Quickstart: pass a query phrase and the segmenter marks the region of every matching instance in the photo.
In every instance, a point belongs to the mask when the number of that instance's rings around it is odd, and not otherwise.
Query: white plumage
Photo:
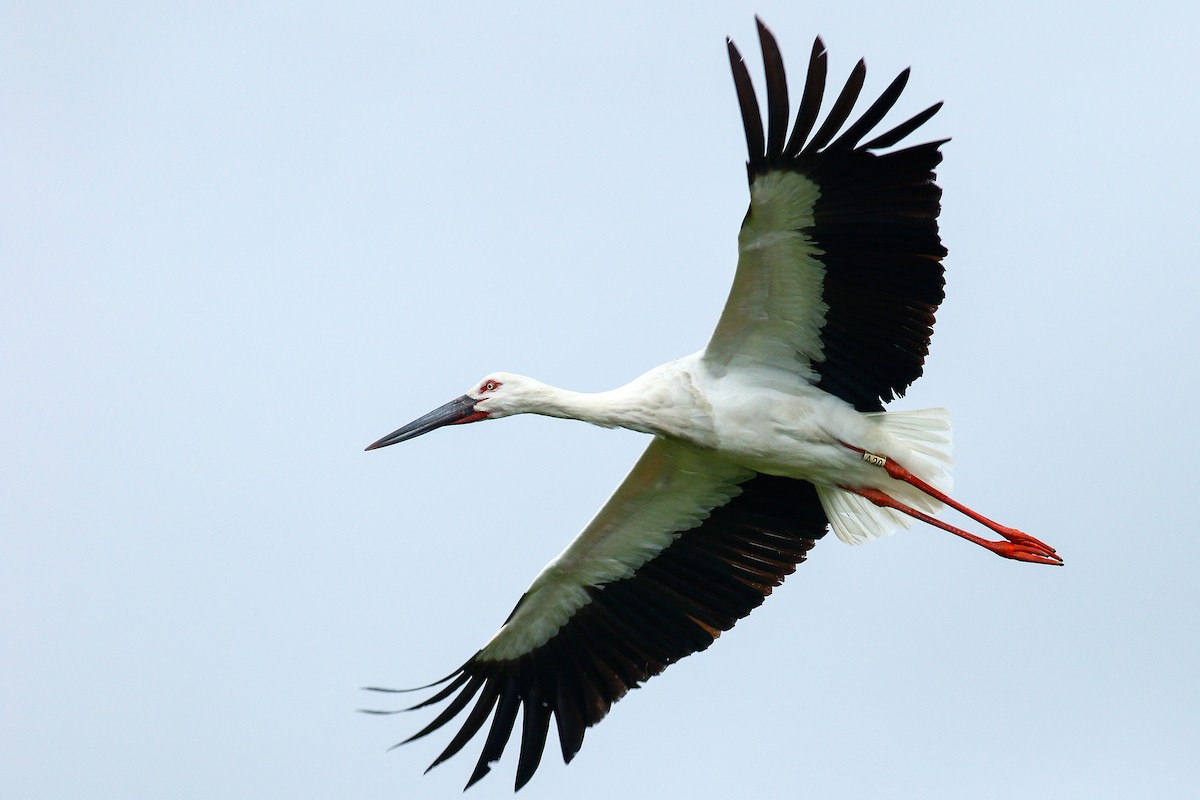
[[[1003,527],[950,499],[950,423],[945,410],[886,412],[882,408],[921,374],[936,309],[943,298],[942,248],[937,227],[940,191],[933,181],[941,141],[885,152],[930,119],[939,104],[860,145],[896,101],[908,78],[906,70],[844,131],[866,74],[860,61],[824,121],[813,133],[824,92],[826,54],[819,38],[814,45],[799,111],[791,124],[783,62],[773,37],[759,22],[768,91],[766,130],[747,71],[731,41],[728,46],[749,149],[750,207],[739,235],[739,261],[728,301],[706,349],[659,367],[612,391],[590,394],[566,391],[511,373],[492,373],[460,397],[372,444],[369,450],[404,441],[442,426],[531,413],[636,430],[655,437],[632,471],[580,535],[536,577],[498,633],[419,707],[447,702],[445,709],[412,739],[427,735],[474,705],[435,765],[453,755],[491,719],[483,749],[468,785],[481,778],[500,755],[523,708],[516,788],[530,779],[540,760],[553,718],[565,761],[577,753],[587,727],[598,722],[624,693],[689,653],[700,651],[752,609],[801,562],[829,525],[844,542],[857,545],[922,519],[1010,559],[1061,565],[1053,548],[1012,528]],[[933,518],[945,503],[1000,534],[1005,541],[990,541]]]

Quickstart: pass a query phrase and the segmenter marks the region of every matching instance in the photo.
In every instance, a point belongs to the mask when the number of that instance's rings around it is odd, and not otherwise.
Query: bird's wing
[[[902,140],[937,113],[940,103],[860,145],[896,102],[909,77],[905,69],[859,119],[837,135],[850,115],[865,78],[865,64],[860,60],[823,123],[812,135],[825,87],[826,53],[819,37],[814,43],[801,102],[791,133],[786,78],[780,51],[771,33],[758,21],[767,87],[767,127],[765,134],[755,93],[746,66],[731,40],[728,48],[749,151],[750,206],[739,235],[739,262],[729,298],[704,356],[717,373],[736,364],[787,369],[863,410],[882,410],[882,404],[901,394],[922,372],[937,308],[944,296],[942,258],[946,253],[937,230],[940,196],[933,169],[940,161],[942,140],[879,154]]]
[[[555,720],[564,760],[569,762],[581,746],[586,729],[604,717],[614,701],[679,659],[703,649],[758,605],[805,557],[828,524],[813,486],[806,482],[758,474],[685,444],[655,438],[617,491],[580,535],[537,576],[497,634],[461,668],[432,686],[447,685],[413,709],[450,701],[440,714],[407,742],[443,727],[476,700],[456,735],[430,768],[455,754],[492,718],[470,785],[487,773],[510,739],[518,711],[523,709],[515,788],[525,785],[540,763],[551,719]]]

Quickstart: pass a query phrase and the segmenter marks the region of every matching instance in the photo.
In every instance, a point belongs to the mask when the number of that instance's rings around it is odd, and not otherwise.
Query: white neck
[[[620,427],[650,434],[693,440],[705,438],[701,435],[707,429],[711,430],[711,421],[707,408],[700,405],[699,395],[693,390],[690,373],[680,362],[673,362],[650,371],[622,387],[599,393],[581,393],[541,384],[527,412],[556,417],[577,419],[604,427]]]
[[[594,393],[583,393],[547,386],[540,406],[530,412],[554,417],[576,419],[604,427],[620,427],[654,433],[648,426],[652,422],[643,402],[622,387],[609,391]]]

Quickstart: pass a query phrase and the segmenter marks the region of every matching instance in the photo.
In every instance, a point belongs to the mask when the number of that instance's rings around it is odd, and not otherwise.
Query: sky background
[[[944,99],[924,138],[953,137],[940,170],[948,289],[924,377],[896,407],[948,406],[955,416],[957,497],[1056,546],[1067,562],[1061,570],[1005,561],[927,526],[857,549],[829,537],[767,603],[701,656],[687,659],[621,701],[566,768],[552,745],[523,798],[689,797],[1190,798],[1200,778],[1196,485],[1197,307],[1197,12],[1180,3],[761,2],[557,4],[256,3],[4,3],[0,10],[0,782],[11,798],[402,798],[459,796],[482,741],[423,777],[448,734],[385,753],[431,718],[427,712],[375,719],[354,710],[387,702],[358,687],[419,685],[452,671],[494,632],[526,585],[605,501],[646,442],[636,434],[535,417],[449,430],[373,454],[361,448],[502,368],[582,391],[607,389],[705,344],[729,288],[746,200],[744,141],[722,37],[734,36],[762,87],[753,13],[777,33],[796,93],[813,35],[826,39],[833,84],[865,55],[872,97],[905,65],[914,73],[894,121]],[[510,796],[515,746],[471,797]]]

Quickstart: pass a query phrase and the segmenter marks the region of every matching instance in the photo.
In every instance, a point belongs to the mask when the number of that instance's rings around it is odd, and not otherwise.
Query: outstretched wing
[[[937,227],[941,191],[934,181],[941,140],[880,154],[912,133],[936,113],[940,103],[860,145],[896,102],[909,78],[905,69],[857,120],[838,135],[851,114],[865,78],[865,64],[860,60],[821,126],[809,136],[818,118],[825,86],[826,56],[822,40],[815,39],[798,113],[789,135],[789,108],[786,76],[776,40],[759,20],[767,90],[767,128],[764,132],[757,99],[746,66],[731,40],[728,48],[748,144],[751,203],[739,235],[739,263],[730,296],[704,356],[716,371],[739,362],[762,364],[791,371],[862,410],[879,410],[921,375],[937,307],[944,298],[942,258],[946,254]]]
[[[826,530],[827,521],[811,483],[753,473],[689,445],[655,438],[616,492],[582,533],[537,576],[497,634],[463,666],[433,686],[446,685],[410,710],[449,701],[439,715],[406,742],[418,739],[446,725],[474,703],[455,736],[430,768],[454,755],[492,719],[469,786],[484,776],[510,740],[519,710],[523,712],[515,788],[524,786],[539,765],[553,717],[565,762],[580,750],[586,729],[602,719],[616,700],[679,659],[703,649],[757,606],[789,574]]]

